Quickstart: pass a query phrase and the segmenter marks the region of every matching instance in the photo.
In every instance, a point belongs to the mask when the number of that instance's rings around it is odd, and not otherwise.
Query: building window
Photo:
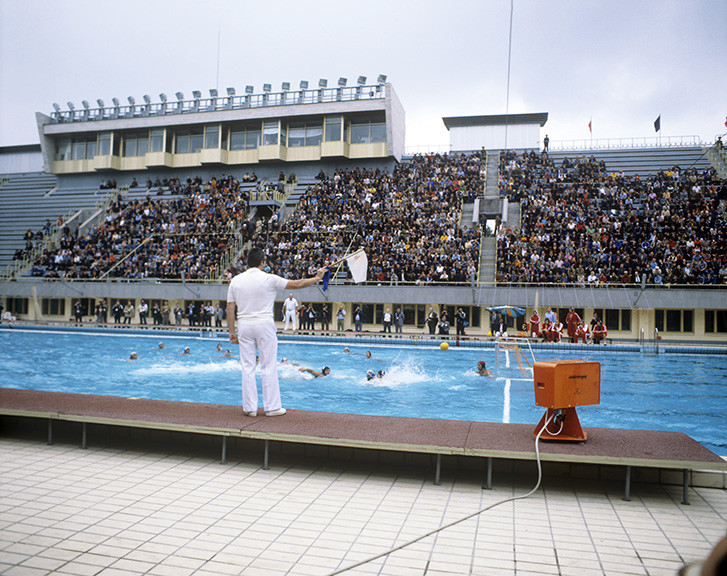
[[[144,133],[124,135],[123,156],[126,157],[136,157],[143,156],[149,152],[149,140],[148,133],[144,132]]]
[[[322,140],[322,125],[317,123],[296,123],[288,125],[288,147],[319,146]]]
[[[597,315],[604,323],[608,330],[612,330],[631,331],[631,310],[627,309],[594,309],[594,315]],[[576,310],[583,319],[582,308]],[[565,323],[562,319],[563,324],[565,325]]]
[[[164,149],[164,129],[155,129],[150,131],[150,152],[162,152]]]
[[[271,122],[263,122],[263,145],[275,145],[279,144],[279,134],[280,130],[279,123],[280,122],[275,121]]]
[[[290,124],[288,128],[288,147],[301,147],[305,146],[305,123],[296,123],[294,124]]]
[[[386,127],[385,123],[377,122],[351,123],[351,144],[366,144],[386,141]]]
[[[7,309],[11,314],[16,315],[24,315],[28,313],[28,298],[16,297],[8,297],[6,303]]]
[[[65,299],[48,298],[44,298],[42,301],[42,313],[45,317],[47,315],[56,316],[61,316],[65,315]]]
[[[331,118],[325,118],[325,141],[329,142],[341,140],[341,133],[342,121],[341,117],[335,117]]]
[[[204,145],[205,149],[216,149],[220,148],[220,128],[218,124],[214,126],[208,126],[204,129],[205,135]]]
[[[91,138],[74,138],[72,139],[66,138],[58,140],[55,159],[63,161],[70,160],[78,160],[91,159],[97,155],[98,144],[96,135]]]
[[[111,154],[111,149],[112,133],[100,133],[98,141],[98,156],[107,156]]]
[[[57,143],[57,147],[55,159],[61,161],[72,160],[71,139],[60,139]]]
[[[655,327],[662,332],[693,332],[693,310],[689,310],[669,309],[665,310],[661,309],[655,309]]]
[[[257,128],[241,128],[233,128],[230,132],[230,151],[250,149],[256,149],[260,146],[261,131]]]
[[[727,310],[705,310],[705,332],[712,333],[723,333],[727,332]]]
[[[176,142],[175,153],[179,154],[192,153],[197,153],[202,149],[203,141],[203,128],[197,128],[199,129],[183,130],[175,133],[175,140]]]

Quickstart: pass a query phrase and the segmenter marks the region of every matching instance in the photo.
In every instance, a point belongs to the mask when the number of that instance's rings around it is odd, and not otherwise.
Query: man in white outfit
[[[242,385],[243,407],[245,414],[251,417],[258,416],[258,395],[255,377],[256,361],[256,349],[259,353],[262,380],[263,406],[266,416],[278,416],[286,413],[281,403],[277,369],[277,337],[273,311],[273,307],[277,290],[282,289],[294,290],[310,286],[321,280],[325,272],[325,268],[318,269],[316,276],[304,279],[288,280],[276,275],[264,272],[264,252],[258,248],[253,248],[248,255],[248,269],[231,280],[228,290],[227,305],[227,314],[230,343],[239,344],[242,372]]]
[[[299,305],[296,299],[294,298],[292,292],[284,302],[283,307],[285,314],[285,323],[284,330],[288,330],[289,320],[292,324],[293,331],[297,329],[296,324],[296,312]]]

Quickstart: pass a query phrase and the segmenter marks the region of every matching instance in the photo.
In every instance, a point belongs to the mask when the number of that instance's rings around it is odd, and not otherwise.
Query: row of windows
[[[661,332],[694,332],[694,311],[687,309],[655,309],[655,326]],[[594,309],[594,313],[604,320],[608,329],[612,330],[631,331],[631,309]],[[428,307],[424,305],[408,304],[391,306],[392,313],[399,307],[405,315],[405,325],[424,326],[428,312]],[[727,310],[705,310],[705,322],[704,329],[706,333],[727,333]],[[380,324],[386,307],[382,304],[369,304],[364,303],[350,305],[351,314],[360,305],[365,324]],[[65,315],[66,307],[64,299],[43,298],[41,305],[42,315]],[[7,308],[12,314],[28,314],[28,299],[8,297]],[[480,327],[480,309],[475,306],[463,306],[468,321],[472,327]],[[94,299],[80,299],[86,314],[92,314]],[[565,318],[568,308],[560,308],[555,310],[561,322],[565,325]],[[453,319],[457,306],[445,306],[440,310],[446,310],[450,319]],[[282,317],[282,303],[276,302],[276,317]],[[312,304],[320,320],[322,303]],[[332,320],[336,312],[328,307],[328,321]],[[508,327],[514,327],[513,318],[507,317]],[[584,315],[583,309],[574,309],[582,319]],[[196,301],[185,301],[185,311],[189,304]],[[129,300],[122,299],[122,305]]]
[[[261,125],[223,127],[216,125],[188,129],[168,130],[165,146],[165,129],[155,129],[141,132],[117,134],[112,140],[112,133],[101,133],[94,137],[62,138],[57,141],[56,160],[84,160],[112,154],[113,140],[113,155],[128,157],[139,157],[151,152],[197,153],[203,149],[228,149],[232,151],[257,149],[261,145],[284,145],[290,148],[321,145],[323,141],[330,142],[350,141],[351,145],[386,142],[386,126],[384,122],[370,121],[344,122],[343,117],[333,117],[320,121],[294,122],[266,121]]]

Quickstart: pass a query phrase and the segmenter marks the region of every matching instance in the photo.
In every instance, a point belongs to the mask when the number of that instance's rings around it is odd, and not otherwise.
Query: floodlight
[[[104,108],[104,102],[101,98],[97,99],[97,103],[100,108]]]
[[[320,79],[319,82],[319,88],[326,88],[328,83],[327,79]]]
[[[302,81],[300,81],[300,88],[301,90],[305,90],[308,89],[309,83],[308,81],[304,80]]]
[[[246,85],[245,90],[246,93],[248,94],[252,94],[254,91],[254,86],[250,85]]]
[[[360,85],[365,85],[367,80],[367,77],[365,76],[359,76],[357,80],[357,83]]]
[[[347,78],[343,77],[340,77],[338,81],[338,86],[345,87],[347,83]]]
[[[167,96],[165,93],[161,93],[160,92],[159,97],[162,103],[166,103],[167,101]]]
[[[61,112],[61,108],[60,107],[57,103],[53,103],[52,105],[57,114]]]
[[[228,97],[229,96],[235,96],[235,94],[236,92],[234,87],[229,87],[226,89]]]
[[[180,102],[183,100],[184,100],[184,96],[183,92],[179,91],[180,92],[176,92],[175,95]]]
[[[209,90],[211,98],[217,98],[218,96],[218,90],[216,89],[211,89]]]
[[[379,84],[383,84],[386,83],[387,77],[386,75],[382,74],[381,73],[378,77],[377,81]]]
[[[113,103],[115,107],[119,107],[120,103],[117,97],[113,97],[112,100]]]
[[[283,82],[282,85],[282,90],[285,91],[289,91],[290,89],[290,83],[288,82]]]
[[[263,91],[266,92],[271,92],[272,87],[271,84],[263,84]]]
[[[89,109],[89,105],[88,101],[84,100],[82,100],[82,106],[87,110]]]
[[[130,105],[133,106],[135,105],[135,98],[132,96],[130,96],[127,98]]]
[[[69,109],[69,110],[74,111],[75,109],[75,107],[73,103],[69,101],[68,100],[67,105]]]
[[[197,90],[194,90],[193,93],[193,98],[196,99],[196,100],[201,98],[201,91]]]
[[[147,94],[143,95],[143,97],[144,102],[148,105],[151,104],[151,99],[149,95]]]

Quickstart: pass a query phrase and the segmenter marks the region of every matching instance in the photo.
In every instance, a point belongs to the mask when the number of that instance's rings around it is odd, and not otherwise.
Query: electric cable
[[[423,535],[405,543],[381,553],[341,569],[335,571],[328,574],[328,576],[335,576],[343,573],[388,555],[411,545],[439,532],[465,521],[505,503],[527,498],[537,491],[540,486],[542,478],[542,470],[539,452],[539,439],[554,416],[554,413],[546,421],[544,425],[538,433],[535,439],[535,450],[538,473],[538,478],[535,486],[528,493],[521,495],[508,498],[495,503],[457,520],[442,526]]]

